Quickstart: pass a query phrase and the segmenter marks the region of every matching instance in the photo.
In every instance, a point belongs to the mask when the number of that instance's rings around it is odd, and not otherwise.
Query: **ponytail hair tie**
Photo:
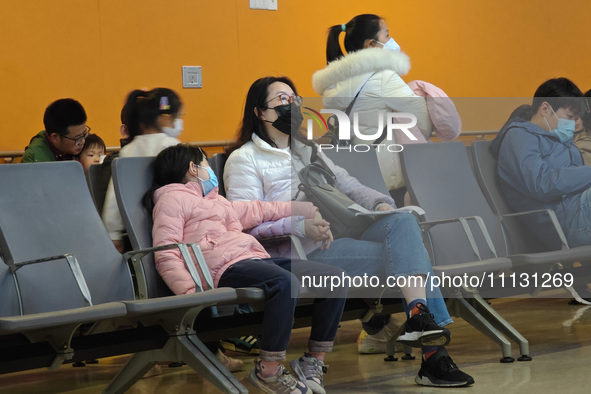
[[[346,30],[346,24],[342,24],[341,27],[342,31],[345,32]]]
[[[167,96],[163,96],[160,98],[159,109],[161,111],[165,111],[170,110],[170,106],[169,104],[168,97]]]

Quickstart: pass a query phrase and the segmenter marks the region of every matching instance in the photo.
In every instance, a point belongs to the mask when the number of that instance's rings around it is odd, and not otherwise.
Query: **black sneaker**
[[[253,355],[260,355],[260,342],[258,336],[244,336],[239,338],[232,338],[221,341],[222,347],[227,350],[246,354]]]
[[[466,386],[474,384],[474,379],[469,375],[461,371],[449,356],[445,348],[440,347],[438,351],[426,360],[422,361],[420,370],[415,378],[415,382],[420,385],[426,386],[443,387],[455,387]]]
[[[404,333],[399,337],[397,341],[406,345],[414,347],[439,346],[446,346],[450,341],[450,333],[448,329],[443,328],[436,324],[427,306],[422,304],[418,304],[419,312],[406,321],[405,326]]]

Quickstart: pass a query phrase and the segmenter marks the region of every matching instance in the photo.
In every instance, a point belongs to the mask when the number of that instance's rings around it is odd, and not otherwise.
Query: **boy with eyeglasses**
[[[46,130],[40,132],[32,138],[29,144],[26,148],[20,163],[74,160],[80,154],[83,149],[86,138],[91,130],[86,124],[87,118],[86,113],[82,105],[78,101],[68,98],[66,99],[60,99],[50,104],[45,111],[43,122]]]

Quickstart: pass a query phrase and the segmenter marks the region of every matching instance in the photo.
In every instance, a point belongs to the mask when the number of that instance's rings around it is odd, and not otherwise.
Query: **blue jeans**
[[[415,216],[408,213],[400,213],[386,216],[372,224],[362,235],[360,239],[345,238],[337,239],[327,250],[317,249],[308,255],[309,259],[342,268],[349,276],[378,276],[383,280],[387,277],[405,277],[430,273],[434,275],[428,253],[423,244],[421,231]],[[427,305],[434,316],[435,322],[441,326],[453,323],[449,314],[439,287],[431,290],[430,281],[426,287]]]
[[[270,258],[268,259],[249,259],[240,261],[230,266],[222,275],[219,281],[218,287],[254,287],[262,289],[265,294],[265,298],[260,356],[263,361],[283,361],[290,337],[292,328],[295,309],[301,287],[300,280],[303,276],[335,276],[339,277],[344,274],[341,269],[310,261],[282,258]],[[346,299],[347,287],[339,287],[334,289],[322,288],[314,288],[314,302],[311,333],[308,345],[309,351],[327,352],[332,350],[333,341],[342,315]]]
[[[591,188],[584,191],[581,196],[579,211],[571,223],[569,228],[566,232],[567,240],[570,247],[582,246],[587,245],[591,245]]]

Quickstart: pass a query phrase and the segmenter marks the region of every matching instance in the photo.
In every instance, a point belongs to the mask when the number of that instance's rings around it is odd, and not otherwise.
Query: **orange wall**
[[[330,25],[344,23],[358,13],[376,13],[386,18],[392,36],[411,57],[413,68],[405,80],[424,79],[441,87],[452,97],[530,97],[541,82],[554,76],[568,76],[584,90],[591,88],[586,26],[591,12],[591,2],[584,0],[501,0],[493,1],[455,0],[418,0],[410,1],[374,0],[370,2],[347,0],[278,0],[279,11],[249,10],[248,0],[205,1],[201,0],[5,0],[0,15],[0,150],[24,149],[31,136],[43,128],[42,117],[45,107],[56,98],[71,97],[78,99],[86,108],[90,125],[110,146],[118,143],[119,112],[127,93],[134,88],[163,86],[173,88],[181,95],[186,107],[184,141],[231,139],[234,135],[247,89],[256,78],[271,74],[283,74],[292,77],[303,96],[316,96],[311,87],[311,74],[324,66],[326,30]],[[473,105],[462,111],[465,129],[498,127],[508,115],[505,109],[493,117],[487,105]],[[181,65],[202,65],[204,88],[182,90]],[[472,116],[474,108],[480,108],[487,116]]]

